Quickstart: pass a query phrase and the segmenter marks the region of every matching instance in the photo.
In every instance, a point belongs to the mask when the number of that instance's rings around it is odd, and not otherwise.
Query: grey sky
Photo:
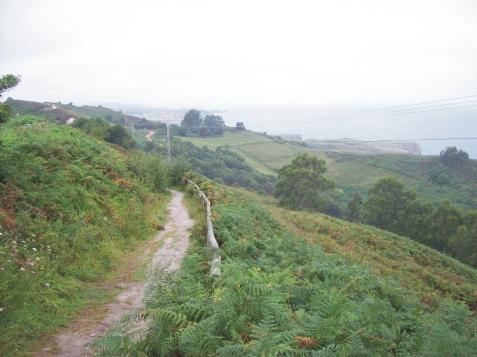
[[[473,0],[320,1],[208,0],[129,1],[69,0],[0,0],[0,73],[17,73],[23,76],[21,85],[7,94],[16,98],[84,103],[117,102],[169,106],[220,108],[263,105],[390,104],[477,94],[477,1]]]

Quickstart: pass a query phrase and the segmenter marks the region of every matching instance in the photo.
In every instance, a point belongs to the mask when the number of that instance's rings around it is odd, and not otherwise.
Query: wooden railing
[[[212,221],[211,208],[210,202],[207,197],[201,189],[192,180],[187,180],[187,184],[191,185],[196,193],[197,193],[201,201],[206,207],[206,213],[207,235],[207,247],[211,250],[212,256],[210,274],[215,277],[219,277],[221,274],[221,259],[219,250],[219,246],[216,240],[214,233]]]

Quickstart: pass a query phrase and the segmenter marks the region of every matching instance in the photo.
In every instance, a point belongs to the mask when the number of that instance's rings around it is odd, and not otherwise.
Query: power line
[[[446,107],[428,108],[424,110],[416,110],[404,111],[389,113],[371,113],[371,115],[362,117],[351,116],[347,117],[343,113],[344,119],[337,118],[339,119],[333,120],[328,116],[323,116],[311,118],[303,119],[293,119],[293,122],[297,122],[318,121],[328,123],[340,122],[350,120],[360,120],[372,118],[386,117],[400,115],[404,115],[437,111],[446,110],[459,109],[463,109],[477,106],[477,102],[476,104],[458,106],[450,107]],[[289,119],[284,121],[276,121],[272,123],[268,124],[250,124],[251,127],[264,127],[272,125],[288,123],[292,120]],[[449,103],[449,105],[462,104],[460,103]],[[475,101],[469,101],[473,103]]]
[[[400,115],[414,114],[446,110],[463,109],[477,106],[477,94],[475,95],[463,96],[415,103],[403,105],[390,106],[365,110],[346,113],[339,113],[324,115],[302,119],[291,119],[295,122],[318,121],[326,123],[331,123],[352,120],[359,120]],[[288,119],[283,121],[277,121],[267,124],[250,124],[250,127],[268,127],[272,125],[289,123],[292,120]],[[209,126],[210,129],[217,128],[224,128],[219,126]],[[475,99],[464,101],[459,101],[459,100],[473,98]],[[341,120],[336,120],[332,118],[336,118]]]
[[[327,117],[322,117],[310,118],[303,120],[297,119],[293,119],[293,122],[300,122],[323,119],[320,123],[336,123],[344,121],[355,120],[362,120],[393,116],[413,114],[431,112],[444,110],[463,109],[468,108],[477,107],[477,101],[476,104],[455,106],[451,107],[435,108],[428,108],[424,110],[419,110],[407,111],[391,113],[375,113],[377,114],[365,117],[353,117],[345,118],[338,120],[331,120]],[[249,127],[268,127],[272,125],[279,124],[283,124],[290,123],[290,119],[282,121],[276,121],[272,123],[264,124],[250,124]],[[207,127],[210,128],[223,128],[225,127],[212,126]],[[459,103],[451,103],[454,104],[461,104]]]
[[[377,115],[373,115],[365,117],[356,117],[344,118],[340,120],[328,120],[323,122],[327,123],[342,122],[342,121],[357,120],[370,119],[394,116],[413,114],[431,112],[444,110],[461,109],[473,107],[477,107],[477,102],[476,104],[459,106],[442,108],[436,108],[425,110],[410,111],[387,114],[385,113],[383,114],[377,113]]]
[[[312,139],[308,141],[315,142],[319,142],[342,143],[362,143],[385,142],[405,142],[428,141],[447,141],[470,140],[477,140],[477,137],[446,137],[442,138],[425,138],[403,139],[390,139],[368,140],[362,140],[332,139]]]
[[[339,113],[326,115],[329,116],[355,115],[358,114],[373,112],[386,110],[400,108],[407,108],[412,107],[419,106],[432,103],[437,103],[453,101],[458,100],[472,98],[477,98],[477,94],[475,95],[466,96],[460,97],[456,97],[444,99],[421,102],[410,104],[384,107],[372,109],[360,111],[347,113]],[[448,105],[449,105],[453,103],[449,103]],[[457,104],[459,103],[455,103],[453,104]]]

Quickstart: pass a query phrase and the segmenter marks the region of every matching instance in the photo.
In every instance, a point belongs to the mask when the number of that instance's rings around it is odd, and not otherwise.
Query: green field
[[[348,202],[353,192],[359,192],[363,195],[367,194],[369,187],[382,177],[393,176],[404,183],[407,189],[415,189],[421,198],[435,202],[447,199],[464,209],[477,209],[477,166],[475,161],[471,162],[471,169],[465,172],[451,174],[448,183],[439,185],[429,180],[429,177],[434,170],[440,167],[437,157],[393,154],[369,155],[362,155],[333,152],[326,152],[304,147],[285,141],[271,138],[262,134],[249,131],[240,132],[226,131],[222,137],[205,138],[193,137],[177,137],[181,140],[190,142],[197,146],[206,146],[212,149],[222,146],[226,146],[244,157],[247,163],[259,171],[266,174],[276,174],[278,169],[287,164],[296,156],[303,153],[307,153],[318,156],[327,162],[328,174],[338,185],[343,191],[342,202]]]
[[[223,136],[219,137],[202,138],[196,137],[177,137],[182,140],[190,142],[199,147],[206,146],[212,149],[222,146],[225,146],[243,156],[248,164],[264,174],[276,174],[276,170],[288,163],[295,157],[300,154],[308,152],[324,157],[324,153],[320,153],[316,151],[296,145],[288,144],[283,141],[275,140],[262,134],[246,130],[248,131],[225,131]]]

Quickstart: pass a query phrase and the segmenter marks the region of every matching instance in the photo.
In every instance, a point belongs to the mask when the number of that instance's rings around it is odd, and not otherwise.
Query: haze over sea
[[[350,113],[377,108],[379,106],[371,107],[341,107],[309,107],[303,108],[281,107],[232,108],[221,114],[228,125],[234,125],[236,121],[243,121],[248,129],[261,132],[266,132],[273,135],[288,134],[299,134],[305,139],[341,139],[346,138],[362,140],[393,140],[477,137],[477,107],[448,110],[443,110],[397,115],[384,114],[380,116],[374,114],[349,116],[340,115],[344,113]],[[422,155],[438,155],[443,148],[450,146],[456,146],[468,152],[471,158],[477,159],[477,140],[441,140],[437,141],[415,140],[420,144]]]

